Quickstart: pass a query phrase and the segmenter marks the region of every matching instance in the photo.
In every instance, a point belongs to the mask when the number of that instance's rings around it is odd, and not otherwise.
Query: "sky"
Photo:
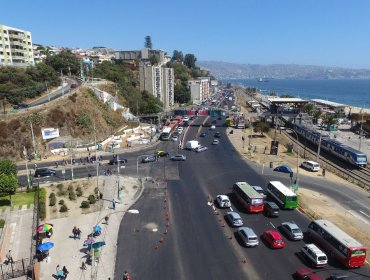
[[[22,29],[32,32],[33,42],[52,46],[91,48],[95,46],[103,46],[120,50],[135,50],[143,48],[145,35],[151,36],[154,49],[161,49],[172,55],[174,49],[185,53],[193,53],[199,61],[209,60],[248,64],[299,64],[370,69],[370,0],[234,0],[188,0],[184,1],[174,0],[137,0],[133,1],[117,0],[98,1],[94,0],[68,0],[58,1],[36,0],[30,1],[18,0],[1,3],[0,24]]]

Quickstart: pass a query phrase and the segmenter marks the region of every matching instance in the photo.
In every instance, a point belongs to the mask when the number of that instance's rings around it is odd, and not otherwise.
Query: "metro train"
[[[358,167],[366,167],[368,162],[368,158],[367,154],[346,145],[336,140],[330,138],[326,135],[321,135],[321,148],[329,153],[334,155],[339,158],[349,163]],[[294,124],[294,130],[301,136],[312,143],[318,146],[320,139],[320,133],[315,130],[300,124]]]

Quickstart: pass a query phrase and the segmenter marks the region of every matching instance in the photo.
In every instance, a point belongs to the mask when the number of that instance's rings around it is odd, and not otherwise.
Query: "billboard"
[[[59,130],[58,128],[54,129],[56,128],[43,128],[42,130],[41,128],[42,134],[42,138],[45,140],[59,137],[60,136],[59,134]]]

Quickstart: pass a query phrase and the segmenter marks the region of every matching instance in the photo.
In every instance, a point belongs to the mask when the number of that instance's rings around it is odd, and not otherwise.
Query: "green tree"
[[[322,115],[322,112],[319,110],[317,110],[313,112],[313,121],[316,125],[318,123],[318,119],[320,119]]]
[[[152,41],[150,36],[146,36],[145,38],[145,42],[144,44],[145,48],[153,49],[152,48]]]
[[[330,127],[332,125],[337,125],[338,123],[338,121],[335,114],[329,114],[325,115],[325,116],[323,120],[323,124],[324,124],[328,127]]]
[[[17,176],[17,168],[15,163],[8,159],[4,158],[5,159],[0,159],[0,174],[11,175]]]
[[[14,175],[8,175],[3,173],[1,174],[0,175],[0,196],[4,196],[9,195],[11,202],[11,195],[15,194],[18,184],[17,177]]]
[[[48,56],[46,60],[46,64],[50,66],[58,73],[63,72],[63,73],[67,73],[71,72],[72,75],[74,75],[78,76],[80,73],[81,60],[75,56],[75,55],[68,51],[64,51],[56,55],[50,56]]]
[[[307,113],[309,115],[313,115],[315,108],[315,106],[311,103],[309,103],[305,105],[303,109],[303,111]]]
[[[181,104],[182,103],[187,103],[189,102],[191,98],[191,94],[188,88],[184,85],[180,83],[178,84],[176,84],[174,88],[174,101]]]
[[[197,60],[194,54],[186,54],[184,59],[184,63],[187,67],[191,69],[194,68],[195,68],[195,63]]]
[[[155,55],[151,55],[149,59],[151,64],[152,66],[153,64],[153,66],[158,64],[158,60],[156,56]]]
[[[183,62],[184,58],[184,56],[182,52],[183,51],[174,50],[173,53],[172,57],[172,61],[174,61]]]
[[[254,128],[254,132],[259,133],[261,133],[261,135],[264,135],[264,133],[268,133],[270,130],[270,129],[269,125],[263,122],[259,122]]]

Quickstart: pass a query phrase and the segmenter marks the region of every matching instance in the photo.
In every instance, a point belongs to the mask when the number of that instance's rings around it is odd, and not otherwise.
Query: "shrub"
[[[64,185],[60,183],[61,184],[57,184],[56,188],[60,191],[64,189]]]
[[[96,199],[94,195],[89,195],[88,200],[90,204],[92,204],[96,203]]]
[[[64,204],[60,207],[60,210],[58,211],[63,212],[67,212],[69,210],[67,206]]]
[[[4,228],[5,222],[5,220],[4,219],[0,219],[0,228]]]
[[[72,200],[76,200],[76,194],[73,190],[69,192],[69,199]]]
[[[56,196],[54,192],[52,192],[51,194],[50,192],[49,199],[53,197],[55,198]]]
[[[65,196],[67,192],[64,190],[60,191],[58,191],[57,194],[57,196]]]
[[[69,192],[74,191],[73,185],[69,185],[67,189],[68,191]]]
[[[81,187],[79,185],[76,189],[76,194],[78,197],[82,196],[83,192]]]
[[[55,206],[56,202],[56,198],[57,197],[53,196],[49,198],[49,206]]]
[[[44,220],[46,216],[46,190],[44,188],[40,188],[39,191],[39,216],[41,220]]]
[[[90,208],[90,204],[89,201],[82,201],[81,204],[81,208]]]
[[[65,201],[64,200],[60,200],[59,203],[59,205],[64,205],[65,203]]]
[[[99,189],[97,188],[99,187],[95,187],[94,192],[96,194],[98,194]]]

